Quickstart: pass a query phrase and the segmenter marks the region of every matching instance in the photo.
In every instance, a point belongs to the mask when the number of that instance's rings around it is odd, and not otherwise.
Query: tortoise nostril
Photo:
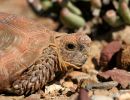
[[[80,45],[80,50],[81,52],[84,48],[84,46],[82,45]]]

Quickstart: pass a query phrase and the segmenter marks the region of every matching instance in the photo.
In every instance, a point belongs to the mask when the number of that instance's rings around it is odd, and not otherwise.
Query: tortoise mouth
[[[77,62],[73,62],[71,63],[80,68],[82,68],[82,67],[85,63],[87,60],[87,58],[85,58],[81,61]]]
[[[87,59],[85,60],[81,63],[77,63],[76,66],[82,67],[82,65],[84,65]]]
[[[82,60],[78,60],[80,61],[75,63],[76,65],[77,66],[82,67],[82,65],[84,65],[87,60],[87,56],[85,55],[80,59]]]

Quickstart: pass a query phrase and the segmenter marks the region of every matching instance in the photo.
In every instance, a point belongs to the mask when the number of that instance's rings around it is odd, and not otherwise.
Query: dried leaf
[[[109,70],[105,72],[102,72],[98,73],[98,75],[105,78],[106,79],[110,78],[114,81],[116,81],[121,84],[122,87],[125,88],[129,85],[130,79],[130,73],[127,72],[127,71],[119,69],[112,69],[114,70]]]
[[[100,61],[100,65],[103,67],[107,66],[108,64],[111,60],[115,53],[116,54],[121,48],[121,42],[119,41],[113,41],[110,43],[102,49],[101,54]]]

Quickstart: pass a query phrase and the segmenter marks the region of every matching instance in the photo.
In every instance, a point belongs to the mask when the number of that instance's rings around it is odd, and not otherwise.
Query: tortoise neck
[[[42,61],[46,64],[46,63],[50,64],[46,67],[50,68],[50,70],[55,71],[53,72],[58,71],[62,70],[60,68],[61,63],[60,65],[61,62],[59,60],[58,53],[55,47],[51,46],[47,47],[47,48],[43,50],[42,55],[41,57],[40,57]],[[45,66],[46,66],[46,65],[45,64]]]

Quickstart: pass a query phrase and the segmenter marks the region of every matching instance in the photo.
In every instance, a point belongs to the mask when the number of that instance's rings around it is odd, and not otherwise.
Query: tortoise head
[[[90,47],[91,39],[86,35],[78,33],[73,33],[75,34],[70,34],[64,35],[58,38],[57,39],[56,43],[58,43],[59,51],[63,61],[65,61],[65,62],[79,67],[84,64],[87,59],[88,55],[89,50],[90,52]]]

